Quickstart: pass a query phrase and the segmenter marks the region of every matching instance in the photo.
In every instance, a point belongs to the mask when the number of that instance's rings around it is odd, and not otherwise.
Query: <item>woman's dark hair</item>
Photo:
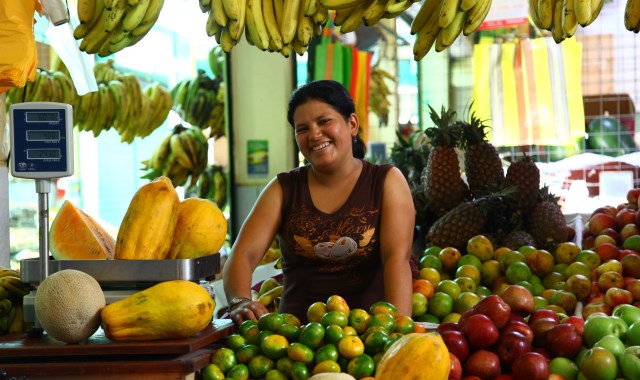
[[[289,101],[287,113],[287,119],[291,126],[294,126],[293,116],[297,107],[311,100],[316,100],[327,104],[333,108],[347,120],[355,111],[355,106],[354,102],[346,88],[339,82],[332,80],[318,80],[303,85],[296,89],[292,94]],[[366,151],[366,147],[358,132],[352,143],[352,149],[354,157],[362,159],[365,155]]]

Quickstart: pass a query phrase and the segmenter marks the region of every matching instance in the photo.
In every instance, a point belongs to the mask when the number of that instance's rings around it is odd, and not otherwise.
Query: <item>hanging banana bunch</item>
[[[77,0],[77,10],[80,23],[74,30],[74,38],[81,41],[79,49],[89,54],[97,54],[102,57],[115,53],[140,41],[151,29],[156,24],[165,0]]]
[[[171,132],[165,137],[149,159],[142,161],[143,169],[147,172],[142,178],[151,180],[160,176],[165,176],[171,179],[174,186],[184,186],[190,178],[189,188],[195,185],[200,176],[205,170],[207,166],[208,154],[208,146],[207,139],[200,129],[197,127],[186,128],[181,125],[176,125]]]
[[[227,177],[222,166],[216,165],[211,165],[198,177],[196,185],[188,189],[188,193],[200,198],[214,200],[220,209],[224,209],[227,203]]]
[[[328,9],[319,5],[319,0],[199,0],[200,9],[204,13],[208,13],[206,28],[207,36],[213,36],[224,52],[229,53],[232,49],[244,35],[248,43],[264,51],[277,52],[288,58],[292,52],[303,55],[306,51],[312,37],[320,35],[329,15]]]
[[[369,101],[370,111],[377,115],[381,125],[386,125],[388,122],[388,118],[390,105],[389,97],[392,93],[391,89],[387,86],[386,80],[395,81],[395,77],[388,72],[382,69],[377,65],[371,68],[371,76],[369,96]]]
[[[217,77],[213,79],[209,78],[203,70],[198,70],[196,78],[181,80],[171,91],[173,99],[173,106],[181,115],[186,122],[203,130],[210,128],[208,135],[215,138],[225,135],[225,90],[224,83],[221,76]]]
[[[577,29],[578,25],[585,27],[593,23],[600,13],[605,0],[529,0],[529,11],[532,21],[538,28],[550,31],[555,42],[560,43],[565,39],[573,36]]]
[[[441,52],[453,44],[460,34],[468,36],[475,32],[482,24],[490,10],[492,0],[424,0],[411,25],[411,31],[416,37],[413,48],[414,60],[419,61],[435,46],[436,52]]]

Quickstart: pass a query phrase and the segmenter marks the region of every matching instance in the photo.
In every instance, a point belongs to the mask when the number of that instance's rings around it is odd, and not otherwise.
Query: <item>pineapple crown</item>
[[[516,202],[517,187],[512,185],[510,186],[504,185],[486,186],[482,195],[475,199],[474,201],[480,208],[487,221],[485,228],[489,231],[500,234],[510,231],[518,227],[521,223],[520,218],[516,211],[517,201]]]
[[[431,119],[434,123],[436,127],[427,128],[424,132],[430,140],[432,145],[436,147],[444,146],[449,147],[455,147],[460,139],[460,129],[454,122],[457,113],[452,109],[446,110],[443,104],[440,114],[433,108],[429,106]]]
[[[462,146],[465,147],[477,144],[481,142],[486,141],[487,131],[488,126],[483,123],[487,120],[480,119],[475,112],[471,112],[468,121],[459,121],[456,123],[461,130],[462,139],[461,140]]]
[[[560,198],[554,194],[550,192],[549,187],[550,186],[546,185],[542,187],[541,187],[538,194],[538,202],[549,202],[557,204]]]

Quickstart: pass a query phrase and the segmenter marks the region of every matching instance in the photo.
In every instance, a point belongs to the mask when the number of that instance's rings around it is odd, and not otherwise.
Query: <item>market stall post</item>
[[[242,40],[230,52],[230,69],[228,75],[230,83],[230,113],[229,122],[233,184],[231,232],[232,238],[236,236],[242,223],[248,214],[263,187],[279,172],[294,168],[294,141],[292,128],[287,125],[286,114],[288,99],[294,86],[293,74],[295,66],[293,57],[286,58],[281,55],[262,51]]]
[[[6,92],[0,95],[0,265],[8,268],[10,265],[10,247],[9,224],[9,210],[8,187],[8,141],[6,125]]]

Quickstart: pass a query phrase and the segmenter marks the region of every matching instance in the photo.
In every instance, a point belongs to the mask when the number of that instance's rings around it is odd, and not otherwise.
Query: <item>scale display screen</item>
[[[26,112],[26,123],[53,122],[60,122],[60,116],[59,112]]]
[[[56,130],[26,130],[26,141],[50,141],[54,142],[60,140],[60,131]]]
[[[60,149],[27,149],[27,159],[59,159],[62,157]]]
[[[71,105],[62,103],[48,102],[13,103],[10,108],[10,140],[12,153],[10,157],[11,173],[15,178],[46,179],[66,177],[73,174],[74,170],[73,149],[73,110]]]

